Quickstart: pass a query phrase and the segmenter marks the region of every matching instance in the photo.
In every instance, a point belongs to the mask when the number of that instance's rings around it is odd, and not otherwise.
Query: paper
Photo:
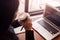
[[[24,27],[21,32],[21,30],[22,26],[21,26],[17,28],[14,28],[14,30],[16,34],[25,32],[25,31]]]

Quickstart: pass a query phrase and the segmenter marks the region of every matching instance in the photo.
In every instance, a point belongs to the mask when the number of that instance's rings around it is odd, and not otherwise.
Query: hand
[[[32,19],[31,19],[29,14],[27,13],[23,13],[21,14],[20,15],[18,21],[21,21],[19,22],[23,23],[23,25],[26,31],[27,30],[31,30],[32,28]],[[27,20],[23,21],[22,20],[26,19],[27,17]]]
[[[30,19],[29,16],[27,20],[23,25],[26,31],[27,30],[31,30],[32,28],[32,19]]]

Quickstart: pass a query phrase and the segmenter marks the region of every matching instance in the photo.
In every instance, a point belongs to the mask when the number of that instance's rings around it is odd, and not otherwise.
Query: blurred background
[[[19,5],[18,12],[21,12],[19,13],[23,12],[27,12],[31,15],[36,14],[41,14],[43,11],[45,7],[46,2],[47,3],[49,3],[54,6],[60,6],[60,0],[19,0],[20,4]]]

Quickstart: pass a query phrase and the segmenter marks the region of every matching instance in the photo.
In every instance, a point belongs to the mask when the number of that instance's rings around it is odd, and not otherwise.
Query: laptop
[[[55,8],[52,6],[48,4],[46,4],[46,6],[42,17],[41,17],[35,21],[33,23],[33,29],[34,29],[47,40],[51,40],[60,34],[60,10],[59,10],[56,8]]]

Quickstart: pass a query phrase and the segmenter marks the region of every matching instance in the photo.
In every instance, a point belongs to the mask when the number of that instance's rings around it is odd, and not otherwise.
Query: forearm
[[[34,40],[34,34],[33,30],[26,30],[26,40]]]

